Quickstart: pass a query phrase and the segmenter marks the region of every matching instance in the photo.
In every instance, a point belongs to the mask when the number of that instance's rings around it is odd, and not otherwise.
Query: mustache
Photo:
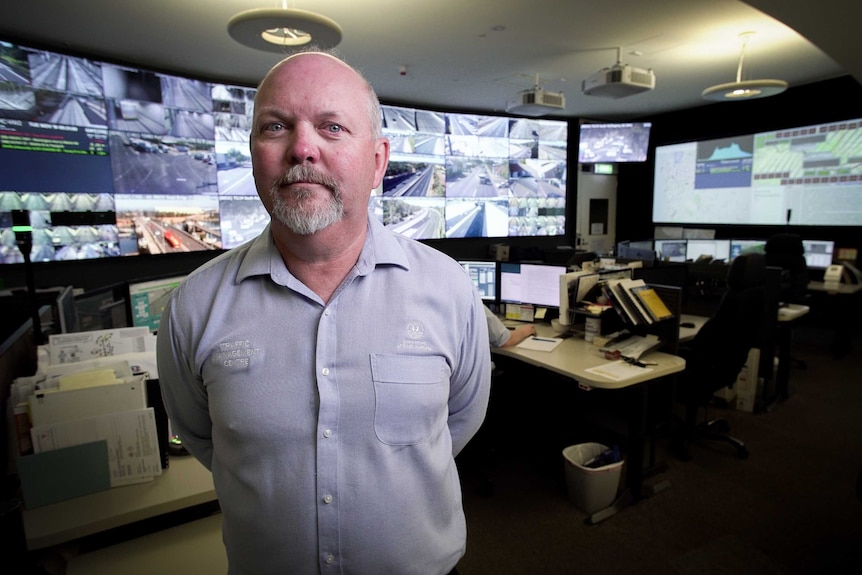
[[[336,191],[339,187],[337,182],[331,177],[321,172],[310,166],[302,164],[294,166],[287,170],[275,183],[275,187],[283,187],[292,185],[298,183],[308,183],[321,185],[327,188],[331,191]]]

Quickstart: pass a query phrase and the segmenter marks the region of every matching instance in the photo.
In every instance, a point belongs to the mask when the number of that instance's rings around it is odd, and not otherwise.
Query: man
[[[380,133],[380,108],[372,87],[354,70],[332,55],[314,52],[290,56],[271,69],[258,88],[250,146],[256,188],[272,219],[260,237],[217,258],[193,272],[175,292],[162,317],[158,341],[159,374],[171,423],[189,451],[211,470],[224,517],[223,535],[232,574],[447,574],[465,551],[466,530],[454,457],[478,429],[486,411],[490,382],[490,355],[482,301],[459,264],[428,246],[394,235],[367,214],[370,192],[380,184],[388,163],[389,143]]]

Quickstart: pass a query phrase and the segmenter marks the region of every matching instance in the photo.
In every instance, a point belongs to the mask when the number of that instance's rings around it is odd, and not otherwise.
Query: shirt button
[[[331,495],[325,495],[323,498],[324,503],[329,504],[332,502],[333,498]]]
[[[329,429],[326,429],[323,433],[324,437],[327,438],[331,437],[332,433],[333,432]]]
[[[328,308],[324,310],[324,314],[325,316],[329,316],[331,312],[329,308]]]
[[[328,564],[330,564],[334,562],[335,558],[332,554],[330,554],[326,556],[325,561]]]
[[[327,376],[328,375],[330,371],[329,368],[323,368],[321,371],[321,373],[325,376]]]

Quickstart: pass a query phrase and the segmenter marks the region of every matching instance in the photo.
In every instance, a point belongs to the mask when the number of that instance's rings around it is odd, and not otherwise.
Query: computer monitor
[[[686,246],[688,240],[682,239],[675,239],[673,240],[655,240],[654,245],[656,253],[658,259],[663,261],[682,262],[686,262]]]
[[[731,252],[731,243],[729,239],[688,239],[686,249],[686,259],[694,261],[702,260],[715,261],[729,261]]]
[[[75,305],[78,324],[77,331],[89,331],[129,327],[126,302],[126,285],[124,281],[91,290],[75,296]]]
[[[730,239],[730,256],[731,260],[742,254],[755,253],[765,253],[766,240],[760,239]]]
[[[170,294],[185,278],[186,274],[169,276],[153,279],[146,279],[130,281],[128,287],[130,316],[133,327],[148,327],[154,334],[158,329],[161,316],[168,302]]]
[[[560,276],[567,272],[567,267],[558,265],[500,262],[500,302],[527,304],[543,307],[558,308],[560,303]]]
[[[625,241],[617,243],[617,257],[619,258],[640,260],[652,262],[655,258],[655,253],[652,240],[642,240],[638,241]]]
[[[66,286],[56,298],[56,308],[58,317],[60,333],[72,333],[78,331],[77,313],[75,305],[74,290],[72,286]]]
[[[834,241],[826,240],[803,240],[804,257],[809,268],[819,268],[824,269],[833,263]]]
[[[484,261],[462,260],[459,262],[468,274],[477,290],[481,296],[483,301],[497,301],[497,265],[496,261]]]

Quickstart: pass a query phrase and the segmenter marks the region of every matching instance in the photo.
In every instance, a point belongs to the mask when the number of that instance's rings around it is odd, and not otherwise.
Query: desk
[[[658,364],[642,371],[641,375],[622,381],[612,381],[585,371],[609,362],[597,348],[580,337],[574,336],[566,339],[550,352],[527,350],[516,347],[493,349],[493,353],[513,358],[534,366],[551,371],[574,381],[580,387],[613,390],[631,389],[637,402],[631,411],[632,415],[629,424],[629,431],[626,470],[626,488],[623,494],[611,508],[597,512],[588,518],[588,523],[596,523],[612,515],[631,501],[641,498],[643,489],[647,402],[648,382],[685,370],[685,360],[677,356],[660,352],[651,352],[643,357]],[[536,327],[539,337],[554,337],[553,329],[547,324],[536,323]]]
[[[163,471],[162,475],[149,482],[115,488],[37,508],[24,510],[23,517],[27,546],[30,551],[55,545],[163,514],[216,500],[211,472],[191,456],[171,457],[169,468]]]
[[[681,314],[680,317],[679,342],[682,343],[693,339],[709,318],[706,316],[687,314]],[[690,323],[694,325],[694,327],[682,327],[682,323]]]
[[[66,575],[150,575],[156,573],[160,575],[184,575],[196,573],[219,574],[227,573],[227,558],[221,534],[222,518],[220,513],[173,527],[71,558],[66,569]]]
[[[862,291],[862,284],[830,283],[819,281],[810,281],[808,284],[808,290],[818,292],[824,292],[833,295],[852,295]]]
[[[862,303],[862,284],[834,283],[827,283],[820,281],[810,281],[808,287],[811,297],[811,304],[815,311],[821,311],[826,320],[828,326],[834,333],[833,340],[830,345],[835,357],[840,359],[850,353],[853,334],[854,330],[858,330],[858,320]]]

